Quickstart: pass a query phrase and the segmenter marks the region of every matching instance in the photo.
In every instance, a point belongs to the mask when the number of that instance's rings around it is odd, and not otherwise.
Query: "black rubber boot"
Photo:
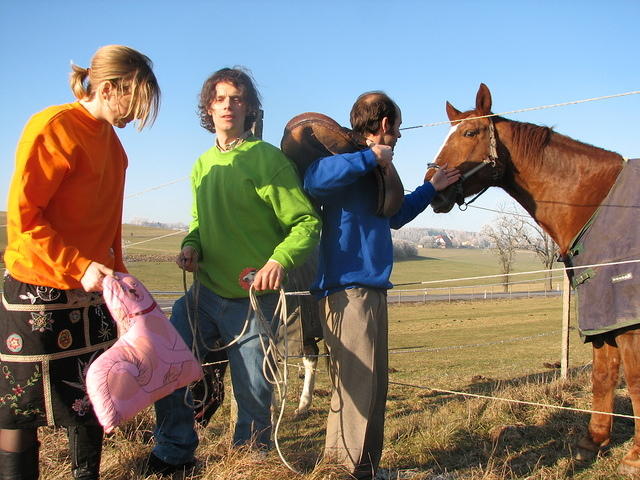
[[[40,443],[37,442],[28,449],[22,452],[11,452],[0,450],[0,480],[37,480],[39,477],[39,449]]]
[[[101,456],[103,439],[104,435],[103,428],[99,426],[74,426],[66,428],[67,430],[72,467],[72,472],[74,480],[98,480],[99,478]]]

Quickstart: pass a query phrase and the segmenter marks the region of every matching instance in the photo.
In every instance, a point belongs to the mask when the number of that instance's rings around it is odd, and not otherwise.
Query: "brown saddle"
[[[281,144],[281,149],[297,166],[302,178],[309,165],[319,158],[345,153],[350,153],[368,148],[365,139],[349,129],[342,127],[330,117],[319,113],[307,112],[294,117],[286,124]],[[399,210],[404,198],[404,188],[395,168],[392,164],[385,170],[378,166],[374,171],[378,188],[378,198],[376,214],[385,217],[393,216]]]

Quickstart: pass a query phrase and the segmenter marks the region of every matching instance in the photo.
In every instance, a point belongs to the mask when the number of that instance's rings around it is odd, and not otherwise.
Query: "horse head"
[[[462,206],[466,197],[483,191],[490,186],[496,185],[501,175],[497,162],[497,144],[496,133],[492,119],[486,116],[491,115],[492,100],[490,91],[486,85],[480,84],[476,98],[476,108],[463,113],[446,101],[446,111],[451,124],[451,128],[443,144],[435,158],[434,163],[430,164],[425,176],[425,181],[430,180],[436,169],[445,165],[459,169],[462,175],[459,181],[438,193],[431,203],[433,210],[437,213],[445,213],[450,211],[455,203]]]

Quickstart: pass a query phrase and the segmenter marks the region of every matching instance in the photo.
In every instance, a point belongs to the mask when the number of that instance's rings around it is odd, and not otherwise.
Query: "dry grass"
[[[390,307],[390,343],[392,348],[422,347],[426,349],[408,354],[394,354],[390,356],[391,382],[418,384],[424,388],[411,388],[392,384],[389,391],[385,445],[381,465],[385,479],[442,480],[580,479],[600,480],[617,478],[615,471],[633,433],[632,421],[624,419],[616,420],[610,452],[592,464],[580,465],[572,459],[573,447],[587,427],[588,415],[584,413],[440,393],[437,388],[578,408],[590,408],[590,349],[573,337],[570,378],[562,382],[557,371],[543,366],[558,360],[559,334],[520,340],[526,336],[555,329],[559,322],[560,299],[524,299],[511,301],[461,302]],[[230,448],[229,406],[225,404],[206,429],[200,431],[201,444],[197,451],[198,464],[190,479],[235,479],[337,480],[344,477],[337,469],[320,464],[329,397],[328,378],[322,366],[319,375],[314,405],[308,417],[302,420],[293,419],[293,411],[302,383],[295,368],[291,369],[287,410],[281,428],[279,443],[286,460],[303,474],[293,473],[282,464],[275,449],[263,456],[249,450]],[[144,460],[152,448],[153,411],[149,409],[106,439],[102,466],[103,480],[143,479]],[[56,480],[70,478],[64,430],[43,429],[42,478]],[[619,389],[616,411],[630,415],[632,409],[625,389]]]
[[[582,413],[460,397],[394,386],[388,407],[385,447],[381,465],[390,479],[436,480],[579,479],[617,479],[615,468],[633,431],[631,421],[619,420],[611,452],[592,464],[580,465],[572,459],[572,447],[585,429],[587,415]],[[201,444],[197,452],[198,464],[192,475],[173,477],[208,480],[278,479],[297,480],[336,480],[344,478],[339,470],[325,465],[316,465],[322,448],[322,429],[328,397],[319,397],[310,416],[304,420],[285,419],[280,440],[285,459],[304,474],[293,473],[282,464],[274,450],[264,457],[254,451],[229,448],[231,435],[228,423],[228,408],[218,413],[213,424],[200,432]],[[490,382],[471,386],[466,390],[501,397],[581,408],[589,408],[589,368],[574,369],[569,380],[561,382],[554,373],[535,376],[511,382]],[[106,480],[156,478],[143,476],[144,460],[151,448],[150,434],[154,415],[148,410],[105,440],[101,477]],[[62,430],[43,429],[42,479],[69,479],[69,470],[65,436]],[[631,407],[627,397],[621,393],[618,411],[629,413]]]

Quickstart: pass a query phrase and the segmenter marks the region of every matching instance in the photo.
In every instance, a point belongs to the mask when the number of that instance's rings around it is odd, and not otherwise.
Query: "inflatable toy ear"
[[[354,152],[368,148],[365,139],[351,130],[340,126],[337,122],[325,115],[313,112],[307,112],[296,116],[287,123],[281,142],[281,149],[297,166],[299,173],[303,178],[307,167],[317,159],[337,154]],[[404,199],[404,188],[394,165],[392,164],[383,171],[379,166],[374,171],[378,188],[377,215],[387,217],[393,216],[400,208]]]
[[[107,433],[121,423],[133,417],[143,409],[176,390],[201,378],[202,370],[199,362],[141,282],[131,275],[118,273],[114,277],[106,276],[103,282],[105,303],[118,325],[120,338],[91,364],[88,370],[86,382],[88,394],[98,419]]]

